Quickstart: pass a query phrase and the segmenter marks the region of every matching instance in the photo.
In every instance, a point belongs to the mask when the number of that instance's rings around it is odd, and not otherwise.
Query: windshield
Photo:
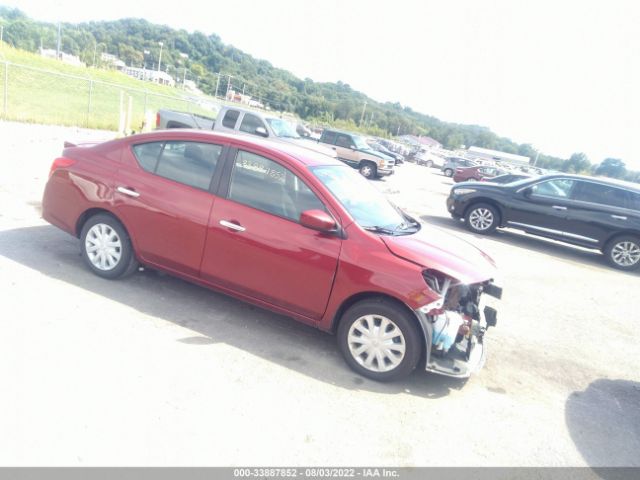
[[[353,135],[352,137],[355,145],[357,149],[366,150],[370,150],[372,149],[368,144],[364,138],[359,136]]]
[[[320,166],[312,168],[314,175],[331,191],[334,196],[346,209],[361,227],[375,231],[379,233],[397,235],[413,233],[419,229],[419,224],[401,213],[401,211],[388,201],[384,195],[373,186],[355,170],[347,166]]]
[[[296,131],[295,127],[288,122],[282,119],[274,118],[268,118],[266,119],[269,124],[274,132],[276,136],[283,138],[301,138]]]

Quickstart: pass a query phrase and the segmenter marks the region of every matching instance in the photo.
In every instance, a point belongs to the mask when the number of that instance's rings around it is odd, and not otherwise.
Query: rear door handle
[[[567,207],[563,206],[553,205],[552,207],[553,209],[562,211],[567,210]]]
[[[118,192],[131,197],[136,198],[140,196],[140,194],[134,190],[133,190],[129,188],[119,186],[117,189]]]
[[[219,224],[227,228],[240,232],[243,232],[247,229],[238,224],[223,220],[219,220]]]
[[[627,220],[627,218],[626,216],[616,215],[612,215],[610,216],[614,219],[621,220]]]

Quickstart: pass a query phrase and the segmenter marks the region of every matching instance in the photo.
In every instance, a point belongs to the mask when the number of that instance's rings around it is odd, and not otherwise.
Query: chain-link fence
[[[128,120],[128,124],[133,131],[140,131],[144,121],[148,122],[158,109],[165,108],[195,113],[211,117],[215,116],[216,110],[215,106],[221,103],[219,99],[194,94],[176,89],[175,95],[162,94],[146,88],[137,88],[87,77],[78,76],[7,62],[0,62],[1,117],[6,120],[80,126],[103,129],[118,130],[123,128],[123,114]]]

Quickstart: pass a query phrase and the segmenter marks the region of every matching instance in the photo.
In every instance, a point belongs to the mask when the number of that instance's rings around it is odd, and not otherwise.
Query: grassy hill
[[[121,93],[126,106],[129,96],[132,100],[132,128],[138,131],[147,112],[154,113],[160,108],[170,108],[213,116],[214,112],[200,106],[193,101],[193,97],[182,90],[136,79],[115,71],[70,65],[32,53],[10,47],[5,44],[0,47],[0,94],[4,95],[6,87],[6,110],[3,102],[1,111],[5,119],[18,121],[82,126],[93,128],[117,130],[119,124]],[[8,61],[8,76],[4,76]]]

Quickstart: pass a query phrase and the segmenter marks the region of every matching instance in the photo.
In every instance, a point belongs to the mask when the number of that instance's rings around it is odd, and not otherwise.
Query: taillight
[[[70,166],[76,163],[76,161],[75,160],[63,157],[59,157],[54,160],[51,166],[49,174],[50,178],[56,170],[60,168],[65,168]]]
[[[156,117],[156,128],[159,128],[160,126],[160,114],[161,113],[157,112]]]

